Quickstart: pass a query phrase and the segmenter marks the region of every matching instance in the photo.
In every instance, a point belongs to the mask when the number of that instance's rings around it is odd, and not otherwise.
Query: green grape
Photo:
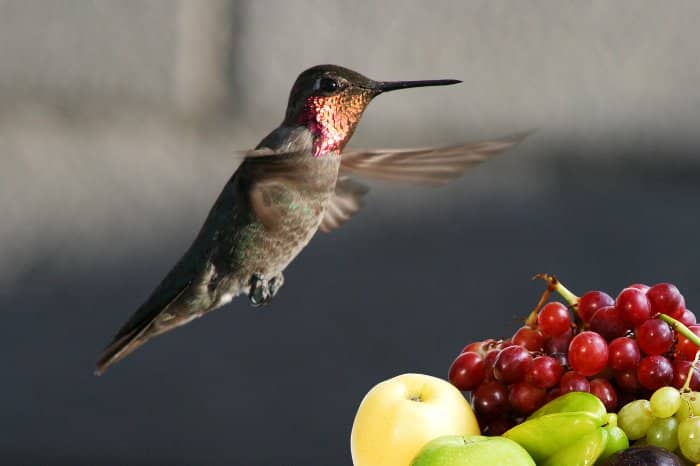
[[[685,393],[681,395],[681,404],[678,410],[676,415],[677,419],[681,422],[686,419],[693,415],[700,415],[700,392],[694,391],[689,393]]]
[[[674,417],[670,417],[666,418],[658,418],[653,421],[646,434],[647,444],[664,448],[670,451],[674,451],[678,446],[678,431],[679,421]]]
[[[604,428],[608,434],[605,448],[598,461],[602,462],[608,457],[617,452],[625,449],[629,447],[629,440],[622,429],[614,425],[608,425]]]
[[[653,393],[650,399],[650,407],[653,415],[658,418],[668,418],[674,415],[680,407],[681,403],[681,398],[679,390],[674,387],[666,386],[658,389]]]
[[[650,407],[649,401],[641,399],[633,401],[625,405],[618,413],[618,425],[625,433],[630,440],[636,440],[645,437],[648,430],[654,419]]]
[[[678,427],[678,437],[680,449],[684,457],[693,462],[700,462],[700,416],[693,416],[681,421]]]

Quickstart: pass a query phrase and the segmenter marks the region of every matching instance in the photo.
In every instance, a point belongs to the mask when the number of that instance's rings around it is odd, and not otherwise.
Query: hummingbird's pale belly
[[[226,304],[239,294],[249,292],[250,279],[254,274],[269,279],[282,273],[293,259],[298,255],[314,236],[318,228],[331,193],[321,195],[317,193],[309,199],[302,196],[293,196],[294,200],[282,207],[279,226],[271,231],[259,222],[253,222],[241,232],[239,251],[232,258],[231,268],[235,271],[217,287],[217,297],[214,308]]]
[[[280,210],[285,212],[282,216],[279,227],[271,231],[266,229],[260,236],[261,253],[250,265],[251,270],[258,270],[266,276],[273,276],[282,272],[310,241],[315,234],[320,224],[325,208],[331,193],[315,194],[311,196],[294,195],[292,200]]]

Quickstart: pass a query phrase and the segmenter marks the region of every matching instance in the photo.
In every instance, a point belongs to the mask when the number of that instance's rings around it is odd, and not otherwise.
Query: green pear
[[[587,412],[593,415],[598,421],[598,425],[601,426],[607,422],[607,414],[605,406],[600,399],[591,393],[583,392],[569,392],[552,400],[541,407],[529,416],[528,420],[537,418],[545,415],[564,412]]]
[[[595,430],[583,436],[555,453],[546,460],[541,466],[592,466],[598,459],[604,451],[608,440],[608,433],[603,427],[597,427]]]
[[[503,436],[516,442],[527,450],[535,461],[540,462],[547,458],[559,450],[576,441],[581,437],[595,431],[599,426],[600,418],[588,412],[559,412],[561,413],[548,414],[526,421],[505,432]]]

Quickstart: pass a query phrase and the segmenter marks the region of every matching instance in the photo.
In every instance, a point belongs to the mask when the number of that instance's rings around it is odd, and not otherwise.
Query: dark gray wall
[[[543,287],[529,278],[539,271],[555,272],[575,292],[601,287],[613,293],[629,282],[673,281],[681,288],[691,309],[700,298],[696,289],[700,149],[696,18],[700,12],[696,2],[509,2],[447,2],[435,7],[387,2],[380,8],[324,2],[210,2],[195,14],[191,2],[53,2],[0,1],[0,335],[0,464],[55,465],[350,465],[349,434],[356,407],[371,385],[402,372],[421,372],[444,377],[455,352],[470,340],[509,335],[536,302]],[[488,163],[447,188],[435,189],[374,185],[367,207],[338,232],[317,237],[288,270],[286,284],[271,307],[253,311],[243,300],[150,343],[100,379],[91,375],[94,360],[113,332],[143,300],[193,239],[213,200],[238,163],[233,149],[250,147],[280,121],[290,84],[301,68],[322,62],[345,64],[380,79],[460,77],[464,85],[383,96],[370,106],[353,142],[354,146],[454,143],[538,128],[522,146]]]

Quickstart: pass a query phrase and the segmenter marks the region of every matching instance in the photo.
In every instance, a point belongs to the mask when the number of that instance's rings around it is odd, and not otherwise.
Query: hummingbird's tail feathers
[[[134,351],[148,340],[146,338],[142,338],[148,327],[148,325],[140,329],[136,328],[127,334],[122,336],[111,343],[103,352],[96,365],[95,375],[102,375],[108,368]]]
[[[112,341],[103,352],[96,365],[95,375],[101,375],[112,365],[124,358],[142,345],[151,338],[179,325],[191,320],[191,316],[187,318],[177,317],[177,310],[172,308],[189,288],[191,281],[185,281],[180,285],[167,279],[172,275],[179,277],[177,273],[173,274],[177,269],[173,270],[153,293],[149,299],[138,309],[120,329]],[[164,322],[157,318],[165,311],[172,312],[169,319]]]

